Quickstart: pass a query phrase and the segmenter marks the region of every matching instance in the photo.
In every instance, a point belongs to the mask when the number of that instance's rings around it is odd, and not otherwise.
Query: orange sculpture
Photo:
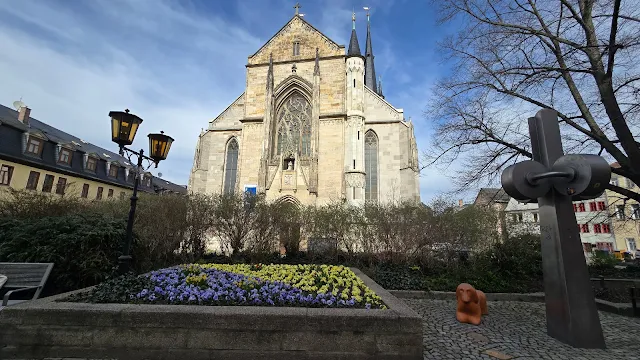
[[[485,292],[477,290],[471,285],[466,283],[463,283],[458,286],[456,291],[457,307],[456,317],[459,322],[468,323],[475,325],[479,325],[481,321],[481,315],[487,315],[488,311]]]

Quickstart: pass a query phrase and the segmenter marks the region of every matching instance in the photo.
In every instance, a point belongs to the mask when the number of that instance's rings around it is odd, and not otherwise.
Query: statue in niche
[[[288,161],[287,170],[291,171],[294,170],[293,163],[293,161],[291,160]]]

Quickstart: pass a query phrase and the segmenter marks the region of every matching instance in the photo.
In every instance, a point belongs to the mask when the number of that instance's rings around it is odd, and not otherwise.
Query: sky
[[[31,108],[33,117],[94,144],[115,151],[117,146],[111,142],[108,112],[127,108],[144,119],[132,148],[148,149],[147,134],[162,131],[176,139],[168,156],[153,173],[177,184],[187,184],[199,132],[245,90],[245,61],[294,16],[293,0],[245,0],[241,1],[201,0],[22,0],[18,1],[0,1],[0,75],[0,104],[7,106],[20,99]],[[437,42],[452,30],[452,25],[437,25],[435,10],[428,0],[308,0],[299,2],[304,19],[339,44],[348,45],[351,28],[351,12],[355,9],[358,35],[362,50],[366,39],[366,18],[363,6],[371,7],[372,42],[377,75],[381,76],[386,99],[414,122],[419,152],[426,150],[433,127],[424,114],[430,99],[432,85],[449,70],[437,51]],[[426,203],[443,192],[451,189],[451,180],[437,169],[425,169],[421,175],[420,184],[422,201]]]

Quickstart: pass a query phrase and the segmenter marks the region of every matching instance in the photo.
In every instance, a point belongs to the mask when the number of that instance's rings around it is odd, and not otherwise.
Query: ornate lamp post
[[[502,174],[501,181],[505,192],[517,200],[529,202],[537,202],[539,206],[546,313],[547,333],[551,336],[574,347],[589,348],[605,348],[605,343],[586,264],[575,214],[572,207],[572,201],[593,199],[601,196],[611,177],[611,169],[606,160],[597,155],[564,155],[562,146],[557,114],[554,110],[544,109],[528,120],[532,148],[533,160],[528,160],[509,166]]]
[[[120,275],[129,272],[131,258],[130,251],[132,239],[132,232],[137,200],[137,192],[141,174],[153,165],[157,168],[159,162],[167,157],[169,150],[174,139],[169,136],[165,135],[162,131],[158,134],[148,134],[150,156],[145,156],[143,148],[137,152],[125,147],[132,144],[139,126],[144,121],[139,117],[130,113],[127,108],[124,112],[118,111],[112,111],[108,114],[111,119],[112,135],[112,141],[119,145],[119,154],[123,156],[126,154],[130,162],[133,155],[137,156],[136,167],[134,170],[135,176],[133,191],[128,219],[125,242],[122,255],[118,258]],[[147,166],[143,168],[143,160],[147,160]]]

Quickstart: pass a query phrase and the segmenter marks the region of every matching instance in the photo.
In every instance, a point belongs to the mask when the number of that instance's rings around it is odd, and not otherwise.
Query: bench
[[[30,300],[8,300],[12,295],[19,292],[30,290],[35,290],[34,294],[31,300],[34,300],[38,298],[49,276],[54,263],[0,263],[0,274],[7,276],[7,282],[2,286],[1,290],[9,290],[4,295],[1,307],[9,306]]]

